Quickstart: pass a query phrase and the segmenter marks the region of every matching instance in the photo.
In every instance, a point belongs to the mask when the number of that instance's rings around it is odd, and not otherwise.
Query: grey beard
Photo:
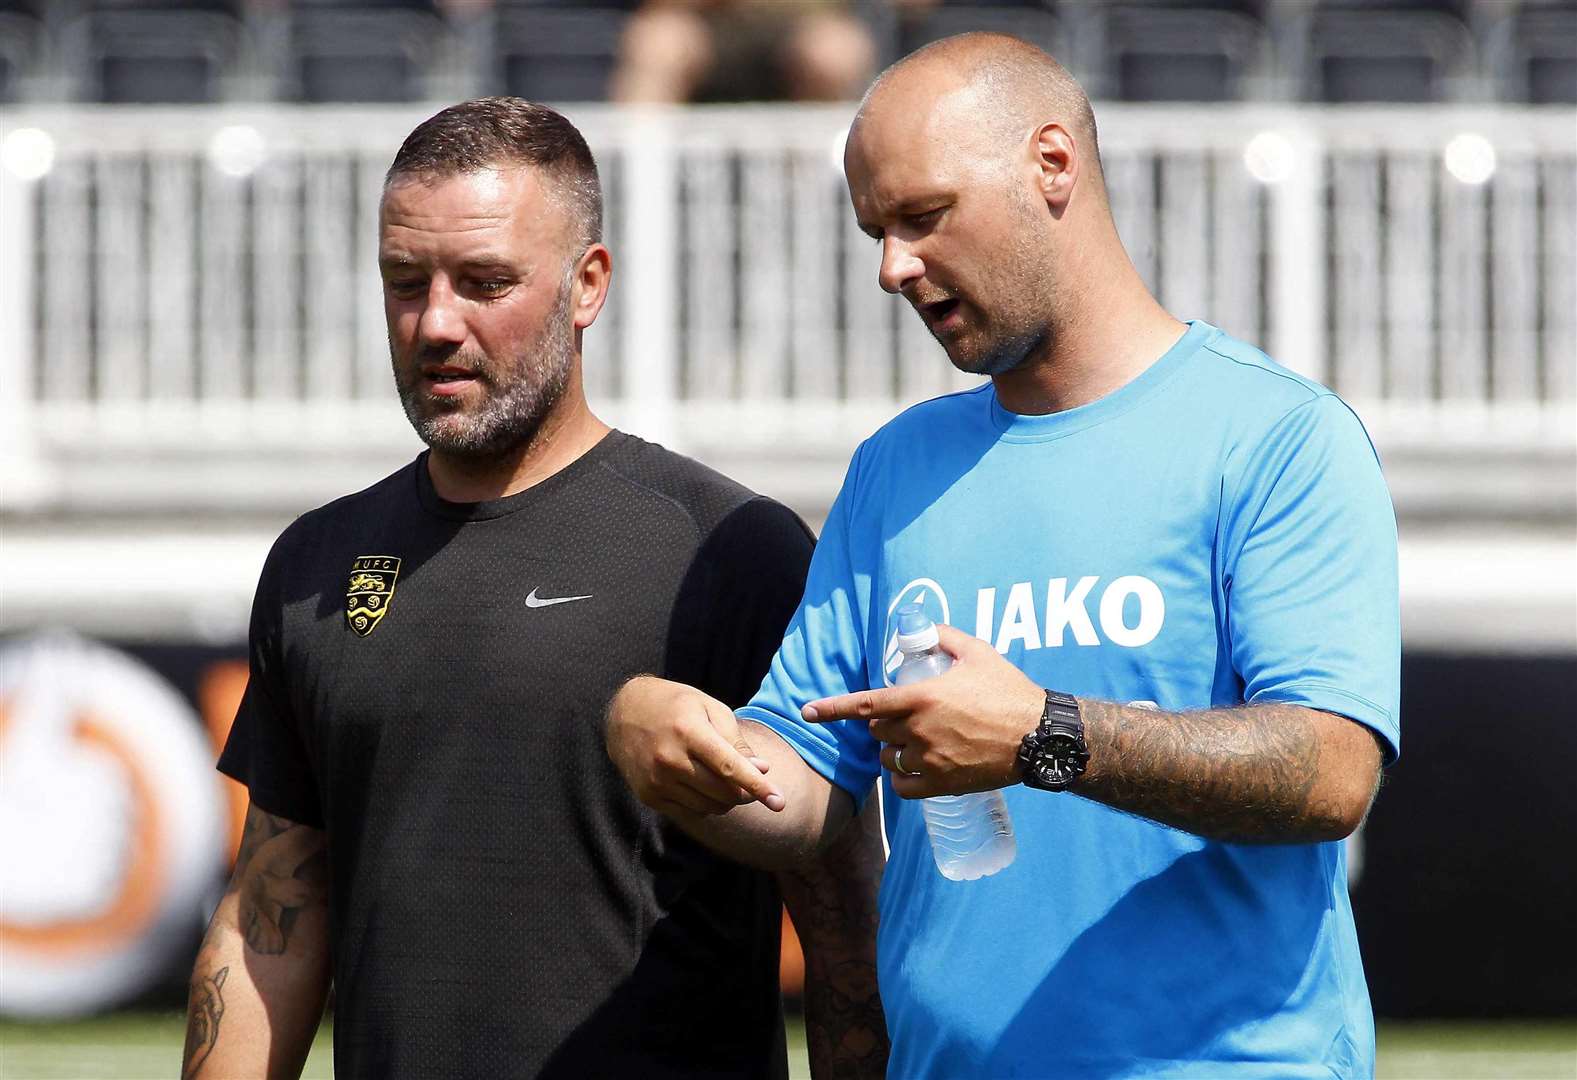
[[[550,317],[544,335],[528,353],[519,357],[511,371],[498,371],[496,365],[474,363],[477,358],[461,354],[454,359],[474,369],[490,392],[480,409],[469,416],[439,401],[422,402],[415,384],[399,381],[398,391],[405,414],[421,439],[433,450],[452,457],[473,460],[497,458],[529,445],[563,396],[574,361],[574,346],[569,326],[568,293],[566,289]]]

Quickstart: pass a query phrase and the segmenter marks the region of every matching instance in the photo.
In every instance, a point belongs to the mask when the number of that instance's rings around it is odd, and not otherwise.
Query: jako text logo
[[[1156,638],[1164,623],[1166,601],[1157,583],[1143,576],[1129,575],[1113,579],[1100,590],[1093,619],[1090,604],[1100,580],[1097,576],[1049,579],[1039,590],[1030,582],[1017,582],[1007,588],[1005,599],[1000,600],[997,587],[981,588],[977,595],[975,636],[992,643],[998,652],[1005,654],[1016,644],[1026,651],[1068,645],[1095,646],[1106,642],[1128,648],[1145,646]]]

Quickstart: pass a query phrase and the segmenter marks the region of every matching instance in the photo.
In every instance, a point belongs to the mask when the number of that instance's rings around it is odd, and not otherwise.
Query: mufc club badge
[[[392,600],[402,560],[392,556],[358,556],[354,559],[346,589],[346,621],[351,630],[363,637],[368,636],[384,617]]]

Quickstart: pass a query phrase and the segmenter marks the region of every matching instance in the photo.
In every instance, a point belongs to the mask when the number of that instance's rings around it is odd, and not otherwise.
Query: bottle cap
[[[939,636],[935,623],[927,616],[919,605],[909,603],[896,610],[896,643],[899,650],[905,653],[924,651],[935,647],[939,642]]]

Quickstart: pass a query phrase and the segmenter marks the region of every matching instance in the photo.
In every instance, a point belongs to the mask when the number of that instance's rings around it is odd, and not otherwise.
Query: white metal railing
[[[8,112],[0,184],[0,441],[8,466],[0,506],[28,502],[25,478],[56,456],[132,448],[241,449],[410,443],[392,396],[375,258],[375,210],[382,174],[400,140],[431,108],[52,108]],[[1577,116],[1571,109],[1346,109],[1112,105],[1099,109],[1103,154],[1119,228],[1140,271],[1172,312],[1205,317],[1341,391],[1389,441],[1449,445],[1475,439],[1522,448],[1572,446],[1577,327]],[[570,107],[601,161],[616,268],[611,303],[587,341],[588,388],[625,425],[684,447],[706,442],[838,449],[904,404],[963,383],[905,305],[877,290],[875,248],[854,228],[838,164],[847,106],[636,111]]]

